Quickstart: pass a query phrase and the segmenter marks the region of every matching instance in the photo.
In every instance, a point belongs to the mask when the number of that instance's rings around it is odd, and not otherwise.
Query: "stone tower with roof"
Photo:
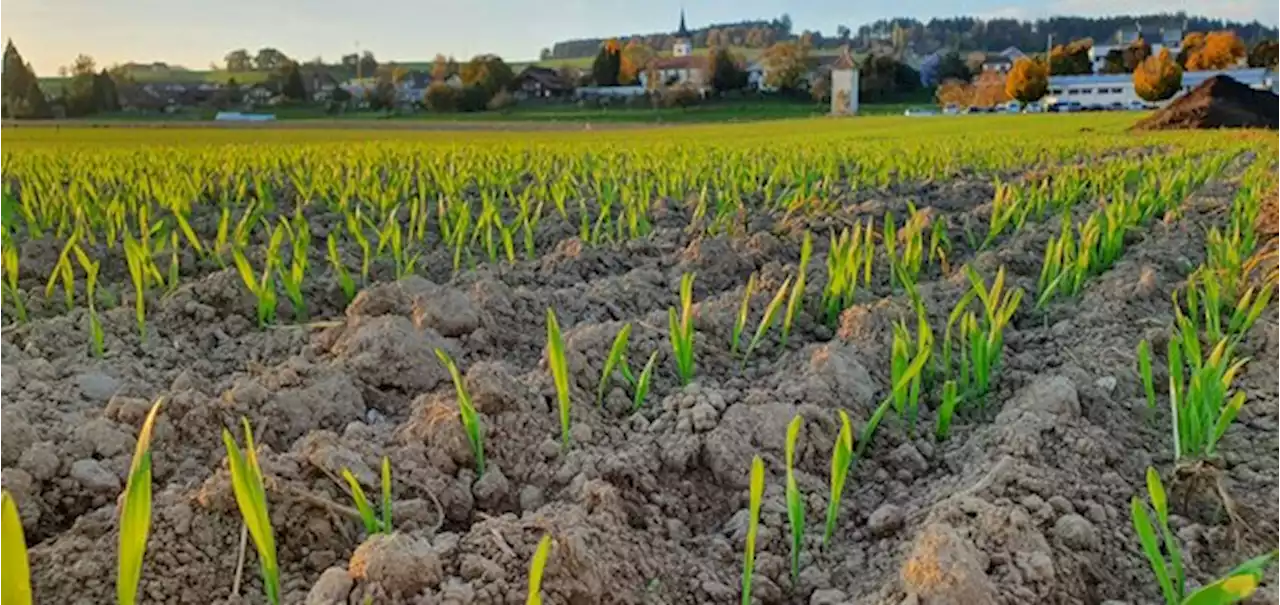
[[[674,37],[675,38],[672,49],[672,56],[677,57],[688,56],[692,54],[692,37],[687,29],[684,11],[682,7],[680,14],[680,18],[679,29],[675,32]]]
[[[849,47],[845,45],[836,61],[831,66],[831,76],[832,80],[831,95],[832,102],[831,111],[832,115],[854,115],[858,113],[859,99],[859,72],[850,52]]]

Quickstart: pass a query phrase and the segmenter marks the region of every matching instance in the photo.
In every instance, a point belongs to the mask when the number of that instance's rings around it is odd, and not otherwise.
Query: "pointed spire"
[[[678,37],[687,39],[692,37],[686,27],[685,13],[683,7],[681,7],[679,28],[675,35]]]

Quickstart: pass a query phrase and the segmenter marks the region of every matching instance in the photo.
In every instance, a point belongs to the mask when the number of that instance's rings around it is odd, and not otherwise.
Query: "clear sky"
[[[884,17],[903,16],[923,19],[961,14],[988,17],[1036,18],[1051,15],[1103,15],[1185,11],[1189,13],[1276,25],[1280,10],[1272,0],[1046,0],[971,0],[962,4],[940,0],[901,0],[873,3],[839,0],[648,0],[640,2],[613,0],[554,0],[547,2],[511,0],[382,0],[374,3],[333,0],[224,0],[214,3],[185,0],[5,0],[0,7],[0,35],[12,39],[39,75],[54,75],[60,65],[69,65],[78,53],[90,54],[102,66],[129,61],[162,61],[202,70],[232,49],[272,46],[301,61],[321,56],[330,62],[358,47],[373,51],[380,60],[428,60],[440,51],[463,59],[482,52],[494,52],[512,61],[536,58],[540,49],[564,39],[674,30],[682,3],[691,28],[706,23],[791,15],[795,31],[810,29],[833,35],[837,24],[856,26]]]

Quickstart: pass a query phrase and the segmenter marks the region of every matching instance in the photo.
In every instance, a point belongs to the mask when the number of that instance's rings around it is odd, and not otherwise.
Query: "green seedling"
[[[5,489],[0,495],[0,556],[2,560],[0,576],[0,592],[4,605],[29,605],[33,603],[30,582],[30,574],[28,556],[22,524],[16,505],[10,493]]]
[[[391,499],[391,480],[389,459],[384,456],[381,467],[381,490],[382,500],[380,508],[381,517],[375,512],[359,482],[349,468],[342,468],[342,476],[347,483],[357,510],[360,516],[367,535],[382,533],[388,534],[392,532],[391,515],[392,504]]]
[[[631,324],[627,322],[619,331],[612,344],[607,358],[605,362],[597,392],[597,406],[602,404],[604,395],[610,379],[615,369],[627,367],[626,355],[629,338],[632,328]],[[629,370],[624,370],[624,374],[630,375]]]
[[[137,602],[138,585],[141,575],[142,565],[152,518],[152,470],[151,441],[156,419],[163,400],[157,400],[151,408],[140,429],[122,502],[119,524],[118,555],[118,568],[116,581],[117,603],[121,605],[132,605]]]
[[[764,490],[764,464],[759,455],[753,457],[749,483],[749,511],[742,578],[742,605],[752,605],[751,597],[752,581],[754,570],[756,545],[759,526],[759,516]]]
[[[548,361],[557,393],[562,439],[562,448],[567,451],[570,446],[570,409],[571,403],[569,377],[564,345],[558,321],[553,310],[548,307],[547,314],[547,347]]]
[[[824,546],[828,544],[834,532],[839,512],[840,503],[848,472],[853,459],[853,433],[848,415],[844,410],[838,410],[841,423],[832,452],[830,491],[823,541]]]
[[[744,330],[749,314],[751,298],[755,288],[756,280],[756,275],[754,272],[749,278],[736,316],[731,338],[731,347],[730,352],[732,356],[736,356],[740,347],[741,337]]]
[[[941,401],[938,411],[936,432],[936,436],[939,441],[946,440],[949,435],[949,431],[955,410],[959,401],[956,382],[953,380],[948,380],[944,383]]]
[[[1159,585],[1166,605],[1225,605],[1238,602],[1253,595],[1267,570],[1278,558],[1275,550],[1245,562],[1231,571],[1222,578],[1190,594],[1186,594],[1186,579],[1181,550],[1176,537],[1170,528],[1166,493],[1157,472],[1149,466],[1146,476],[1149,500],[1156,517],[1155,524],[1151,520],[1146,503],[1136,495],[1131,500],[1131,519],[1141,545]]]
[[[551,535],[546,533],[540,541],[531,560],[528,576],[528,593],[526,605],[542,605],[541,586],[543,576],[552,545]]]
[[[19,276],[19,260],[18,247],[9,241],[7,235],[0,254],[2,261],[6,291],[13,303],[18,322],[25,323],[28,317],[27,312],[20,289],[18,280]]]
[[[483,476],[485,469],[485,453],[483,441],[483,432],[479,416],[473,405],[464,380],[457,367],[449,355],[437,347],[435,354],[448,371],[454,384],[458,403],[460,416],[476,465],[477,477]]]
[[[356,293],[354,281],[346,267],[343,263],[338,250],[336,236],[336,232],[330,232],[327,239],[328,258],[336,276],[336,278],[344,296],[344,300],[349,304],[354,298]]]
[[[740,367],[744,368],[751,354],[759,345],[778,316],[790,287],[791,279],[787,278],[783,283],[766,308],[759,324],[743,356]]]
[[[242,252],[237,248],[233,253],[233,260],[244,283],[257,300],[257,318],[260,328],[274,323],[276,314],[277,298],[274,281],[272,274],[273,263],[269,261],[265,264],[262,274],[258,276]]]
[[[680,311],[678,315],[675,308],[669,308],[669,338],[672,348],[677,372],[681,385],[687,385],[692,381],[695,369],[694,352],[694,332],[692,302],[692,289],[694,274],[686,272],[682,277],[679,291],[680,295]]]
[[[1216,451],[1216,445],[1238,414],[1248,396],[1242,389],[1229,396],[1234,377],[1249,359],[1232,359],[1233,348],[1228,337],[1219,340],[1207,358],[1202,358],[1198,334],[1188,318],[1180,317],[1182,330],[1171,339],[1169,348],[1170,402],[1176,460],[1212,457]],[[1184,355],[1187,363],[1185,384],[1183,363]]]
[[[643,405],[647,397],[649,391],[653,373],[658,355],[658,351],[654,351],[651,355],[643,368],[641,373],[637,379],[633,401],[633,410],[639,410]]]
[[[1137,357],[1140,377],[1142,381],[1149,409],[1154,409],[1156,404],[1150,348],[1148,341],[1144,339],[1139,342],[1137,349]]]
[[[796,279],[789,296],[783,320],[780,347],[785,349],[791,330],[796,315],[802,305],[806,280],[806,273],[812,250],[812,238],[810,232],[806,231],[801,248],[801,256]]]
[[[222,437],[227,453],[235,498],[242,517],[257,550],[266,599],[270,605],[280,605],[280,581],[275,539],[268,510],[262,471],[257,457],[251,428],[247,419],[242,419],[245,444],[243,455],[230,431],[224,427]]]
[[[803,423],[800,416],[796,415],[788,426],[785,445],[786,479],[786,500],[791,536],[791,577],[793,582],[798,578],[799,568],[799,561],[803,539],[805,515],[803,497],[798,488],[794,473],[794,463],[796,442]]]

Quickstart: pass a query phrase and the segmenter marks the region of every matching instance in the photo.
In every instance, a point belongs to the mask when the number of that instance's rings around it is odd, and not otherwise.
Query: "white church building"
[[[684,11],[681,10],[679,27],[675,34],[670,56],[654,58],[639,76],[641,85],[646,89],[689,83],[705,88],[709,85],[706,78],[709,57],[693,54],[692,36],[687,28]],[[658,80],[651,84],[649,80],[652,74]]]

